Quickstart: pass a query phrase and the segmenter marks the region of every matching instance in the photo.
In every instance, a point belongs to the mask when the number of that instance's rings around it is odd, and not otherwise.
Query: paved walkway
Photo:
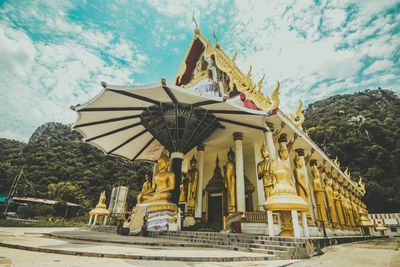
[[[175,261],[192,261],[192,263],[187,263],[181,262],[178,266],[222,266],[249,266],[242,261],[252,261],[251,266],[280,266],[297,261],[264,261],[269,258],[262,254],[225,250],[221,249],[183,246],[185,247],[150,246],[140,245],[117,244],[72,240],[66,239],[62,240],[45,236],[42,234],[52,232],[53,229],[43,228],[0,228],[0,256],[6,256],[15,262],[16,266],[34,266],[35,261],[42,261],[47,258],[50,260],[61,258],[76,257],[71,262],[80,262],[80,258],[85,259],[81,266],[85,266],[91,262],[98,262],[92,258],[90,260],[85,257],[71,256],[75,255],[103,257],[98,259],[102,262],[108,257],[107,261],[117,266],[122,266],[119,262],[128,262],[130,267],[134,262],[134,266],[176,266]],[[71,231],[79,231],[82,235],[88,234],[77,229],[68,229]],[[48,252],[68,255],[52,255],[44,252]],[[227,263],[224,261],[241,261],[242,263],[231,262]],[[151,238],[140,238],[139,240],[153,239]],[[109,237],[107,233],[98,233]],[[145,259],[147,261],[136,261]],[[144,265],[150,262],[150,265]]]
[[[290,267],[303,267],[326,266],[358,267],[372,266],[375,267],[400,267],[400,237],[397,238],[381,239],[358,242],[350,243],[328,247],[323,249],[326,254],[296,263],[290,265]]]

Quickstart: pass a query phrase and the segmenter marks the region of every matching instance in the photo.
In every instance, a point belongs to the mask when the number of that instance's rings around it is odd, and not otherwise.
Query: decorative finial
[[[219,155],[217,153],[216,162],[217,166],[219,163]]]
[[[261,92],[262,84],[265,77],[265,74],[263,74],[262,78],[259,80],[258,85],[257,87],[259,92]]]
[[[299,101],[299,105],[296,112],[296,115],[290,114],[290,118],[293,123],[294,123],[297,128],[302,129],[302,124],[303,124],[305,119],[303,114],[302,111],[302,102],[300,98]]]
[[[232,62],[234,63],[236,61],[237,57],[237,52],[236,50],[232,58]]]
[[[200,32],[200,30],[197,22],[195,18],[194,12],[193,10],[192,21],[194,22],[195,26],[195,31],[194,29],[195,34],[199,34]]]
[[[214,38],[216,42],[215,46],[216,48],[220,48],[220,44],[218,39],[216,35],[216,31],[214,28],[213,33],[213,38]]]
[[[107,87],[107,83],[103,81],[102,80],[101,85],[104,89],[105,88]]]
[[[271,97],[274,102],[274,104],[272,110],[274,110],[278,108],[280,103],[279,95],[280,83],[281,82],[277,81],[277,84],[273,92]]]
[[[248,72],[246,76],[249,78],[251,78],[252,72],[252,66],[251,64]]]

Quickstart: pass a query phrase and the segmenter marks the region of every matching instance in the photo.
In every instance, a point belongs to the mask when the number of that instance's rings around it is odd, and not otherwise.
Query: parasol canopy
[[[78,114],[77,122],[71,127],[83,135],[84,141],[97,147],[106,153],[123,157],[132,160],[140,159],[151,160],[157,160],[164,146],[170,153],[175,152],[186,153],[213,135],[227,128],[246,127],[264,130],[264,120],[269,112],[249,109],[236,103],[237,99],[225,99],[174,86],[168,86],[164,83],[156,85],[128,87],[102,84],[104,88],[99,95],[85,104],[72,107]]]

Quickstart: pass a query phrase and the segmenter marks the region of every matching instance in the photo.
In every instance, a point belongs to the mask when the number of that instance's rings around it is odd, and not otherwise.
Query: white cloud
[[[389,60],[379,60],[377,61],[376,61],[372,64],[365,70],[364,69],[364,74],[368,75],[376,72],[385,70],[392,67],[393,66],[393,62]]]

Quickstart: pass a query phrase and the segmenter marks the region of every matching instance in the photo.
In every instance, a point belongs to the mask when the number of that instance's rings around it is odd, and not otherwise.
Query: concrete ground
[[[228,258],[250,259],[256,257],[263,257],[263,254],[227,250],[211,248],[193,247],[186,246],[182,247],[153,246],[104,243],[50,238],[42,234],[63,230],[65,232],[66,229],[46,228],[0,228],[0,243],[9,244],[21,245],[33,248],[41,248],[66,251],[91,252],[96,252],[114,254],[168,257],[182,256],[189,257],[210,257],[215,258],[216,262],[191,262],[178,261],[117,259],[109,258],[63,255],[51,253],[36,252],[18,249],[3,247],[0,246],[0,267],[9,266],[27,266],[31,267],[40,266],[136,266],[155,266],[159,267],[170,266],[249,266],[253,267],[264,266],[283,266],[298,260],[263,261],[218,262]],[[109,236],[105,233],[96,233],[107,238]],[[138,238],[139,241],[148,242],[146,239]],[[67,230],[73,231],[78,229],[71,228]],[[135,236],[130,238],[135,240]],[[89,236],[93,233],[88,233]]]
[[[323,248],[324,253],[323,255],[314,257],[303,261],[291,264],[290,267],[303,267],[326,266],[355,267],[363,267],[367,266],[380,267],[400,267],[400,239],[398,236],[397,238],[393,238],[373,240],[350,243]]]

